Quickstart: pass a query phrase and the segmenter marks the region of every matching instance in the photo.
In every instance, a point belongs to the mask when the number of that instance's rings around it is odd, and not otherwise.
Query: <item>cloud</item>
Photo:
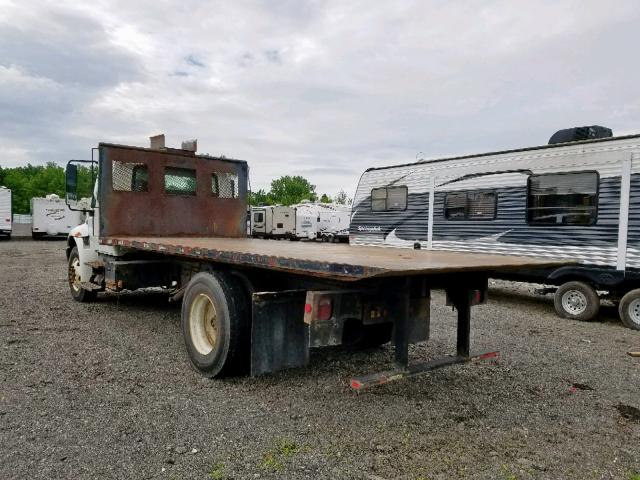
[[[602,124],[624,133],[640,131],[640,71],[627,52],[640,41],[640,6],[634,1],[620,1],[603,9],[598,1],[546,1],[525,3],[496,0],[378,2],[350,1],[219,2],[214,5],[194,0],[158,2],[86,2],[75,5],[62,2],[5,2],[0,11],[0,130],[12,153],[0,160],[2,166],[86,156],[98,140],[145,145],[149,135],[165,132],[172,146],[187,138],[198,137],[201,151],[249,160],[253,188],[268,188],[271,179],[286,174],[304,174],[322,192],[333,194],[342,188],[353,193],[361,172],[368,167],[412,161],[420,151],[427,158],[543,144],[556,129],[583,124]]]

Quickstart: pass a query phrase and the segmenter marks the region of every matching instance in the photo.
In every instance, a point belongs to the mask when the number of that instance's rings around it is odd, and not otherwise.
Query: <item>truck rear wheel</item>
[[[188,284],[183,299],[181,325],[187,353],[192,364],[199,372],[210,378],[227,375],[244,373],[248,367],[250,334],[250,309],[248,303],[248,296],[240,281],[229,274],[202,272],[195,275]]]
[[[624,295],[619,304],[619,315],[623,324],[629,328],[636,330],[640,330],[640,289],[636,289],[630,291]]]
[[[79,302],[90,302],[95,300],[97,296],[97,292],[92,290],[87,290],[81,287],[80,272],[80,260],[77,246],[73,248],[69,254],[68,265],[68,280],[71,294],[74,299]]]
[[[583,282],[577,281],[569,281],[560,286],[557,290],[554,297],[554,304],[557,314],[562,317],[575,320],[586,321],[592,320],[597,316],[600,306],[600,300],[598,295],[593,287]]]

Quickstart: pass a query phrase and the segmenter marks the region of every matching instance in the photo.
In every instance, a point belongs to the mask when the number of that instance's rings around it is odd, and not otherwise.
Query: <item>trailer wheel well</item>
[[[624,281],[624,272],[614,270],[605,268],[600,268],[577,266],[579,267],[562,267],[553,271],[547,276],[546,283],[559,286],[570,281],[578,281],[586,283],[599,290],[612,290],[620,287]]]

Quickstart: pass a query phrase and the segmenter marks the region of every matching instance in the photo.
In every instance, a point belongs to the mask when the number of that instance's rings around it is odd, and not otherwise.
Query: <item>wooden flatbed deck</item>
[[[500,269],[538,268],[557,266],[573,262],[515,256],[428,250],[419,250],[378,247],[352,246],[345,244],[326,244],[242,238],[200,237],[140,237],[119,236],[100,238],[100,244],[115,245],[136,249],[242,266],[272,269],[290,273],[337,279],[344,281],[355,281],[369,278],[414,275],[434,275],[458,272],[479,272]]]

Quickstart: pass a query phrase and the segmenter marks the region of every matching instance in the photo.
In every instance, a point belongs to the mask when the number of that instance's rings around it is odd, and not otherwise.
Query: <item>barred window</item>
[[[372,211],[404,210],[407,208],[408,190],[406,186],[398,186],[394,187],[385,187],[372,189],[371,194],[371,207]]]
[[[112,163],[112,189],[115,191],[138,192],[148,192],[148,168],[146,164],[142,163],[127,163],[114,160]]]
[[[174,195],[196,195],[196,170],[191,169],[172,167],[166,167],[164,175],[164,188],[166,193]]]
[[[444,212],[445,216],[448,220],[492,220],[496,218],[496,211],[497,197],[495,192],[491,191],[484,191],[480,192],[451,192],[446,195]]]
[[[528,180],[527,203],[527,221],[531,224],[554,225],[594,225],[597,219],[598,187],[599,180],[598,173],[594,171],[551,174],[531,175]]]
[[[238,198],[239,194],[238,175],[230,173],[212,173],[211,187],[212,193],[215,196],[222,198]]]
[[[218,197],[219,195],[219,184],[218,175],[214,173],[214,174],[211,175],[211,189],[212,195]]]

